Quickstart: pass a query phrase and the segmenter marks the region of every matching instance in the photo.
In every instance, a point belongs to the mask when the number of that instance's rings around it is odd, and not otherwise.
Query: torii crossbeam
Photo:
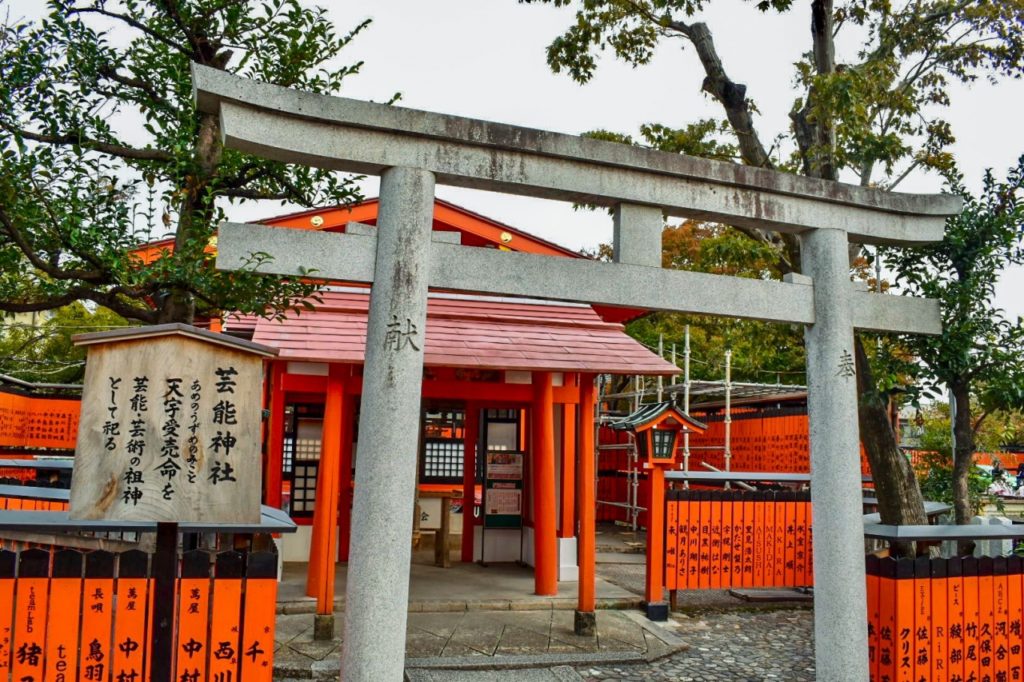
[[[410,549],[406,519],[412,519],[419,409],[424,345],[394,343],[394,334],[425,329],[427,287],[806,324],[814,531],[816,671],[825,680],[868,680],[867,629],[853,333],[857,329],[934,334],[942,332],[935,301],[868,293],[856,288],[849,277],[848,242],[897,245],[941,241],[945,219],[961,210],[957,197],[895,194],[572,136],[285,89],[194,65],[195,98],[202,111],[219,114],[224,145],[278,161],[382,176],[377,236],[328,234],[229,224],[220,226],[218,268],[239,270],[255,251],[271,255],[260,272],[372,283],[359,432],[375,436],[359,440],[342,668],[344,680],[400,680],[403,673]],[[431,241],[434,183],[608,206],[615,214],[615,264],[471,248]],[[660,269],[664,214],[800,234],[803,274],[780,283]],[[581,581],[593,563],[593,544],[581,544]],[[592,468],[581,467],[581,484],[594,485]],[[593,535],[593,515],[579,536]],[[579,609],[585,615],[593,612],[592,598]]]

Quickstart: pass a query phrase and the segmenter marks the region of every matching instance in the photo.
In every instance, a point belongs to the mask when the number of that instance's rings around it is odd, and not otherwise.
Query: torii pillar
[[[823,680],[868,680],[867,643],[866,586],[863,535],[850,530],[863,528],[859,447],[858,401],[853,347],[854,339],[847,232],[839,229],[818,229],[801,234],[801,259],[803,272],[813,278],[815,323],[805,327],[812,509],[815,538],[829,538],[828,548],[813,553],[815,592],[830,598],[815,600],[816,675]],[[856,617],[851,617],[850,608],[855,609]]]
[[[350,554],[347,583],[342,668],[342,677],[346,682],[400,680],[404,666],[411,551],[410,529],[413,520],[425,337],[430,246],[434,195],[433,173],[407,168],[389,168],[382,173],[381,180],[374,281],[371,289],[353,504]]]

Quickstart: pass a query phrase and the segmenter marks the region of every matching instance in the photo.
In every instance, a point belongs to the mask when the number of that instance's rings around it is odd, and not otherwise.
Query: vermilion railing
[[[153,582],[150,555],[138,550],[122,552],[26,549],[19,552],[0,551],[0,678],[19,680],[112,680],[136,682],[148,680],[151,666],[150,643],[153,620]],[[276,554],[264,552],[253,553],[186,551],[179,563],[174,630],[174,680],[259,681],[272,681],[277,570]]]
[[[1022,598],[1024,594],[1024,564],[1020,557],[987,557],[895,559],[867,556],[867,575],[870,679],[879,682],[893,682],[905,680],[983,680],[1020,681],[1023,675]]]
[[[788,587],[799,587],[813,585],[810,493],[806,492],[762,492],[671,490],[667,492],[666,511],[665,586],[670,590]]]
[[[71,450],[75,449],[81,403],[80,399],[33,396],[0,391],[0,448],[25,449],[48,449]]]

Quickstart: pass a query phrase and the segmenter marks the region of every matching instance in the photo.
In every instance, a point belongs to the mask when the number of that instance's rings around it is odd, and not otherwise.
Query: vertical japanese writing
[[[223,482],[237,482],[233,468],[228,459],[232,450],[238,442],[230,427],[237,424],[237,409],[233,399],[237,384],[236,379],[238,372],[232,365],[228,367],[218,367],[215,371],[216,375],[215,388],[217,400],[212,409],[212,422],[224,428],[217,429],[211,440],[210,447],[215,455],[209,478],[212,484],[216,485]]]
[[[180,459],[180,432],[181,424],[177,421],[182,409],[184,395],[181,390],[182,378],[166,378],[166,390],[163,397],[163,409],[165,420],[162,426],[163,443],[161,447],[161,461],[157,468],[158,474],[167,480],[161,492],[164,500],[172,500],[175,490],[172,481],[181,470]]]
[[[102,426],[102,431],[104,438],[104,449],[108,452],[112,452],[117,449],[118,439],[121,435],[121,425],[118,419],[118,406],[117,395],[122,379],[108,376],[109,400],[106,409],[109,415],[107,419]]]
[[[189,433],[187,441],[187,455],[186,459],[188,483],[192,484],[196,483],[196,468],[198,463],[199,439],[197,433],[200,427],[199,412],[202,386],[198,379],[194,379],[190,387],[189,402],[189,420],[187,428]]]
[[[117,643],[118,650],[124,654],[125,660],[125,664],[130,667],[123,668],[117,671],[114,678],[118,682],[137,682],[141,679],[137,668],[132,663],[134,654],[136,663],[141,667],[141,663],[142,655],[140,651],[140,643],[128,636],[122,641]]]
[[[99,681],[106,680],[104,658],[105,660],[105,654],[102,649],[102,645],[97,639],[93,639],[88,645],[88,654],[83,651],[85,663],[84,680]]]
[[[144,376],[133,378],[133,390],[129,403],[130,416],[129,429],[129,438],[126,448],[129,458],[128,467],[123,476],[124,484],[122,500],[125,504],[137,505],[143,494],[141,487],[145,483],[141,466],[142,459],[146,446],[146,425],[145,414],[148,410],[148,403],[147,392],[150,378]]]
[[[410,347],[415,351],[419,351],[420,347],[416,342],[419,334],[417,326],[412,322],[410,318],[406,318],[404,328],[398,317],[393,315],[392,320],[388,325],[383,345],[384,349],[394,351],[402,351],[405,347]]]

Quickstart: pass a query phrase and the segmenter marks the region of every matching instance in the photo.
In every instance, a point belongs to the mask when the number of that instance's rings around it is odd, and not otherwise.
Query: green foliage
[[[681,128],[672,128],[659,124],[643,124],[640,129],[641,135],[649,146],[660,151],[683,154],[724,161],[735,161],[739,159],[739,152],[735,143],[735,136],[727,122],[713,119],[702,119]]]
[[[35,23],[7,19],[0,34],[0,192],[0,311],[27,312],[56,308],[76,300],[91,300],[132,319],[148,322],[191,321],[193,314],[212,315],[224,310],[276,315],[315,291],[315,285],[241,272],[224,273],[213,270],[210,241],[229,201],[275,200],[308,206],[341,203],[357,198],[352,179],[329,171],[275,163],[221,147],[218,117],[196,111],[188,69],[193,62],[289,87],[334,95],[361,64],[339,65],[344,47],[370,22],[365,21],[339,34],[322,8],[305,6],[298,0],[203,0],[78,2],[51,0],[47,17]],[[132,248],[164,235],[174,237],[173,247],[150,263],[127,257]]]
[[[808,160],[816,155],[827,155],[837,171],[846,168],[857,174],[864,185],[873,184],[875,170],[882,169],[887,187],[896,185],[911,170],[922,166],[948,171],[952,163],[949,147],[956,137],[940,113],[949,103],[949,85],[954,82],[970,82],[979,78],[1020,77],[1024,72],[1024,0],[993,2],[952,2],[948,0],[896,3],[865,0],[836,3],[830,35],[820,35],[796,65],[795,81],[798,91],[792,110],[793,129],[788,132],[798,149],[794,159],[773,159],[773,163],[814,175]],[[600,54],[608,52],[634,67],[648,63],[661,40],[674,37],[696,52],[707,76],[703,83],[694,83],[720,100],[727,110],[756,112],[746,86],[730,82],[700,14],[712,0],[519,0],[526,4],[544,3],[575,8],[575,20],[547,48],[547,60],[553,72],[565,72],[581,84],[593,78]],[[832,51],[835,43],[858,46],[848,55],[837,54],[835,67],[823,70],[817,56],[822,50]],[[833,132],[825,149],[800,127],[804,124],[823,126]],[[765,0],[755,3],[759,11],[788,11],[792,4],[789,0]],[[729,117],[734,126],[743,119]],[[772,49],[770,41],[758,49]]]
[[[953,129],[942,117],[952,83],[1024,75],[1024,0],[997,2],[965,2],[932,0],[898,3],[874,0],[810,3],[809,47],[795,66],[796,97],[789,113],[791,129],[775,134],[772,148],[763,145],[755,122],[758,110],[746,85],[732,80],[708,27],[698,16],[712,0],[519,0],[575,7],[575,22],[547,48],[548,65],[582,83],[593,77],[599,53],[607,51],[634,67],[648,63],[661,39],[674,38],[695,53],[704,73],[698,87],[721,105],[742,163],[836,181],[844,171],[855,174],[862,186],[880,185],[892,190],[918,167],[949,173],[954,169],[949,146],[955,141]],[[903,280],[913,292],[944,299],[947,333],[933,343],[858,337],[858,352],[866,346],[870,361],[860,367],[861,416],[873,416],[869,423],[888,424],[883,414],[888,399],[911,388],[918,372],[912,351],[922,350],[934,384],[954,376],[953,367],[970,367],[970,376],[960,376],[958,403],[965,403],[964,380],[974,387],[987,411],[1017,403],[1022,392],[1016,369],[1021,357],[1019,334],[990,307],[992,282],[980,285],[975,275],[965,275],[958,294],[944,285],[925,285],[926,280],[943,281],[942,272],[957,272],[958,258],[968,263],[987,250],[977,239],[961,233],[957,258],[942,260],[905,253]],[[683,135],[645,137],[647,144],[669,151],[722,158],[719,147],[693,143],[714,141],[717,131],[696,126],[682,127]],[[795,237],[740,227],[749,240],[777,249],[780,271],[799,268],[799,245]],[[905,469],[891,467],[881,451],[896,446],[891,432],[869,439],[869,456],[877,476],[906,477]],[[970,446],[971,427],[958,417],[957,451]],[[757,2],[758,10],[787,11],[792,3],[783,0]],[[966,497],[966,459],[957,459],[959,497]],[[651,336],[653,321],[634,324],[636,334]],[[681,136],[686,143],[674,149],[657,144]],[[766,330],[752,327],[739,332],[767,339]],[[795,151],[789,155],[779,154],[780,142],[788,139]],[[772,36],[747,52],[772,49]],[[965,521],[966,499],[957,504],[957,520]],[[843,54],[836,46],[859,45],[852,54]],[[978,220],[978,212],[969,210],[965,221]],[[630,136],[618,135],[618,141],[636,144]],[[733,343],[728,334],[719,336],[725,344]],[[980,260],[971,267],[988,267]],[[1002,263],[1014,262],[1002,254]]]
[[[954,480],[952,458],[949,452],[948,437],[945,452],[929,451],[921,456],[921,463],[918,469],[918,480],[922,495],[926,500],[941,502],[952,506],[955,502]],[[987,491],[993,480],[982,470],[974,466],[968,474],[968,493],[969,507],[972,514],[979,514],[988,500]]]
[[[964,211],[947,222],[943,241],[914,249],[896,250],[888,259],[903,289],[909,293],[939,300],[943,319],[943,334],[936,337],[911,337],[905,342],[921,362],[920,383],[934,395],[944,386],[950,391],[957,405],[954,421],[956,457],[952,484],[956,493],[958,523],[966,522],[969,508],[971,466],[980,425],[995,410],[1021,410],[1024,406],[1024,320],[1011,321],[993,305],[994,289],[1002,270],[1009,265],[1024,263],[1024,156],[1001,182],[989,171],[984,175],[982,193],[976,197],[967,191],[959,174],[951,171],[947,177],[952,190],[964,198]]]
[[[524,4],[547,3],[558,7],[579,5],[574,23],[547,48],[548,63],[556,73],[566,71],[577,81],[583,83],[591,79],[596,69],[598,54],[609,50],[617,57],[634,66],[648,63],[660,38],[677,34],[679,19],[691,17],[710,4],[710,0],[584,0],[576,4],[571,0],[519,0]],[[755,5],[761,10],[787,10],[792,0],[762,0]]]
[[[1019,78],[1024,70],[1024,2],[949,2],[945,0],[896,4],[871,0],[855,0],[840,5],[835,12],[836,26],[866,35],[854,61],[840,66],[834,73],[817,74],[809,55],[798,64],[798,81],[809,93],[813,88],[814,100],[806,102],[813,117],[835,121],[837,140],[834,152],[839,164],[866,175],[878,163],[890,177],[896,163],[903,161],[944,171],[952,169],[953,159],[947,147],[956,140],[948,123],[941,116],[941,109],[950,104],[949,85],[953,82],[971,82],[982,76],[994,81],[998,77]]]
[[[981,193],[976,198],[967,191],[959,174],[949,173],[950,188],[964,198],[964,210],[959,216],[949,219],[942,242],[911,249],[899,249],[886,253],[886,262],[895,270],[898,285],[907,293],[940,300],[944,332],[941,336],[908,338],[906,342],[922,363],[924,370],[921,379],[934,396],[942,385],[953,388],[970,386],[982,411],[1024,407],[1024,323],[1019,319],[1012,321],[993,305],[995,286],[1001,273],[1007,266],[1024,263],[1024,159],[1023,155],[1015,167],[1010,169],[1005,180],[997,180],[991,171],[986,172]]]
[[[0,323],[0,372],[27,381],[39,383],[79,383],[83,380],[86,350],[73,345],[71,337],[77,334],[99,331],[128,326],[128,322],[114,313],[101,307],[88,308],[81,303],[77,302],[48,313],[38,313],[39,320],[31,316],[9,317]]]
[[[801,328],[797,326],[669,313],[653,313],[628,324],[626,331],[650,347],[657,347],[659,334],[669,343],[677,344],[677,359],[681,364],[686,325],[691,326],[691,375],[693,379],[722,380],[724,376],[724,349],[732,349],[732,380],[747,382],[801,384],[804,380],[804,353]],[[680,225],[666,228],[663,233],[663,267],[762,279],[778,277],[777,267],[779,256],[775,246],[750,240],[735,230],[715,224],[688,221]]]
[[[943,406],[925,411],[923,417],[921,443],[920,447],[923,452],[918,469],[919,474],[918,478],[922,494],[925,499],[953,505],[955,500],[950,424],[948,407]],[[987,491],[992,482],[991,477],[978,467],[972,467],[968,475],[968,487],[969,507],[974,514],[979,513],[988,500]],[[1014,472],[1008,472],[1007,476],[1012,476]]]

